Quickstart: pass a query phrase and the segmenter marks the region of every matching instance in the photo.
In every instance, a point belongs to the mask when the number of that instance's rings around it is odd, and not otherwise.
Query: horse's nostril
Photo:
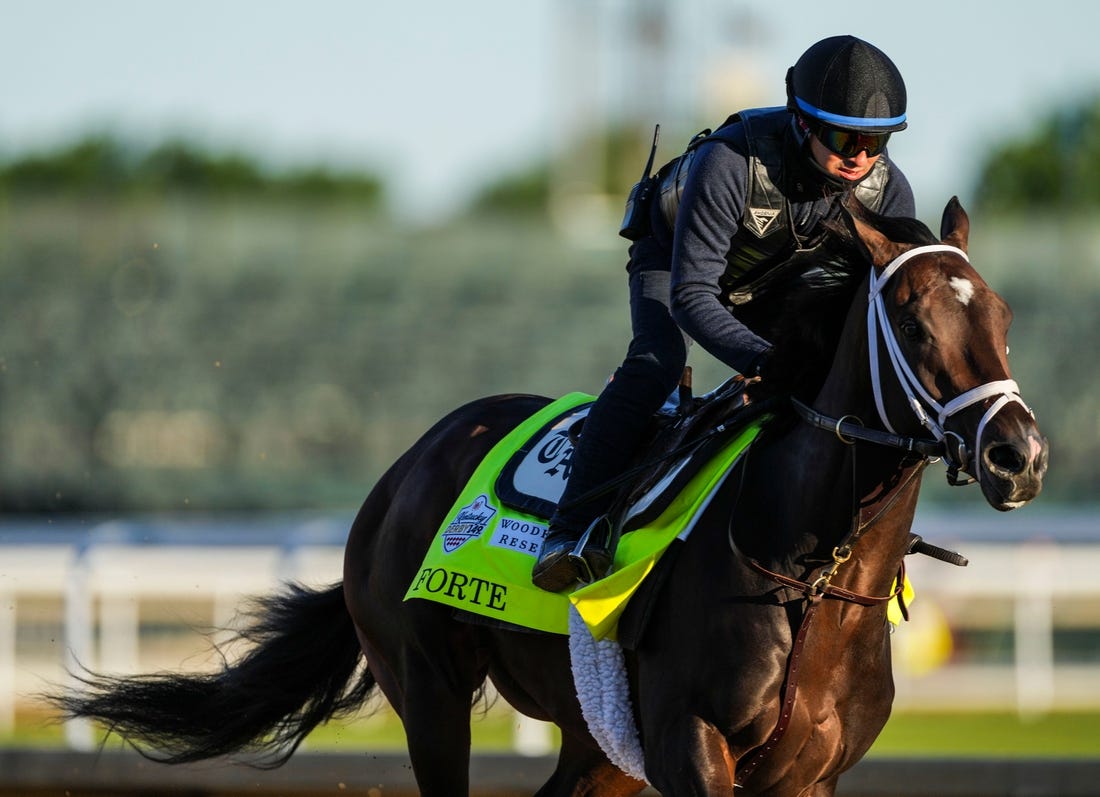
[[[995,467],[1002,471],[1015,474],[1023,471],[1027,465],[1027,457],[1015,446],[1008,444],[1000,444],[989,447],[986,453],[987,459],[991,466]]]

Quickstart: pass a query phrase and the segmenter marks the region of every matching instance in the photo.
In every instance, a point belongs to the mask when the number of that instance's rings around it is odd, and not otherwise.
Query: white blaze
[[[954,290],[956,297],[963,305],[967,305],[973,296],[975,289],[973,283],[968,279],[958,277],[954,277],[949,280],[949,283]]]

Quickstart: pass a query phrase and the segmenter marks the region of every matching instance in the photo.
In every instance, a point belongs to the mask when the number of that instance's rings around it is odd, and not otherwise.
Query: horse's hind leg
[[[463,485],[494,444],[547,400],[534,397],[500,397],[471,403],[441,420],[395,463],[372,489],[349,533],[344,566],[345,597],[373,676],[404,724],[410,758],[421,794],[427,797],[460,797],[469,793],[470,715],[472,697],[484,682],[488,669],[487,630],[454,620],[452,608],[422,599],[404,601],[405,592],[420,568],[426,551]]]
[[[469,770],[471,737],[470,718],[474,693],[484,681],[486,668],[480,664],[481,657],[470,653],[477,645],[472,639],[464,645],[449,637],[464,632],[460,624],[451,623],[450,632],[447,626],[435,626],[439,631],[434,641],[397,648],[387,648],[388,656],[360,631],[360,640],[376,681],[404,725],[409,756],[420,793],[423,797],[460,797],[469,793]],[[414,623],[406,617],[394,618],[394,626],[409,628]],[[425,606],[430,614],[444,607]],[[423,606],[415,606],[410,612],[416,615]]]
[[[420,793],[424,797],[456,797],[469,794],[469,772],[471,739],[470,716],[473,691],[448,689],[428,675],[410,673],[408,687],[401,712],[407,739],[407,745]]]
[[[354,621],[361,647],[376,682],[404,725],[410,759],[420,794],[426,797],[461,797],[469,792],[470,716],[473,695],[486,678],[487,661],[477,628],[453,621],[451,607],[423,600],[403,601],[403,597],[423,557],[423,551],[454,497],[444,486],[448,484],[443,457],[425,459],[432,467],[416,464],[420,461],[410,453],[376,484],[352,526],[345,554],[344,581],[346,603]]]
[[[363,652],[377,684],[404,725],[408,752],[420,794],[424,797],[460,797],[469,794],[470,718],[473,695],[485,680],[488,666],[474,627],[450,619],[451,608],[423,601],[372,600],[372,584],[362,579],[345,582],[345,591]],[[400,585],[384,585],[384,595],[401,595]],[[386,573],[376,580],[383,582],[392,576]]]

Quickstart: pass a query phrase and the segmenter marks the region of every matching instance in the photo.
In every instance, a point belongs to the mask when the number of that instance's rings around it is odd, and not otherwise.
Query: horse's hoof
[[[559,592],[567,588],[579,580],[581,575],[578,565],[578,558],[572,555],[577,541],[564,536],[555,540],[549,537],[545,541],[537,562],[532,571],[532,583],[539,588],[551,592]]]

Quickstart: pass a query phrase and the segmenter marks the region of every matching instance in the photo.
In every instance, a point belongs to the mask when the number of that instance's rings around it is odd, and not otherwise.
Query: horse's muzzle
[[[998,510],[1007,511],[1020,507],[1035,498],[1041,490],[1049,459],[1049,445],[1047,439],[1039,434],[1037,429],[1032,428],[1007,440],[992,440],[982,450],[981,488],[988,502]]]

